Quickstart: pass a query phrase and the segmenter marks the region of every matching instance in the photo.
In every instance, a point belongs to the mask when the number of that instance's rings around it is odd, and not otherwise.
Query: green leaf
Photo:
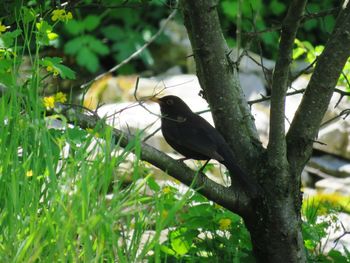
[[[152,176],[150,176],[149,178],[148,176],[147,183],[151,190],[156,191],[154,192],[158,192],[160,190],[160,186],[158,184]]]
[[[324,19],[324,23],[321,23],[325,26],[325,30],[328,32],[331,32],[333,30],[335,23],[335,18],[332,16],[326,16]]]
[[[333,260],[331,262],[343,263],[347,263],[349,262],[347,258],[340,253],[340,252],[335,250],[331,250],[328,254],[328,257]]]
[[[134,43],[132,42],[126,41],[128,42],[119,42],[117,43],[112,46],[112,50],[116,51],[115,57],[116,56],[118,61],[121,61],[129,56],[137,49],[134,47]]]
[[[64,51],[66,54],[75,55],[81,50],[83,41],[83,37],[77,37],[67,42],[64,46]]]
[[[223,1],[221,4],[222,9],[225,15],[226,14],[229,18],[233,19],[236,19],[237,13],[238,15],[237,3],[236,3],[232,1]]]
[[[72,142],[76,144],[79,144],[85,141],[87,132],[86,131],[79,128],[69,128],[67,131],[68,139]]]
[[[245,15],[250,17],[252,14],[253,13],[259,13],[261,10],[263,6],[262,1],[260,0],[250,0],[249,3],[250,4],[242,4],[242,13]]]
[[[308,51],[313,51],[314,49],[313,45],[309,42],[307,41],[303,41],[302,44]]]
[[[1,68],[0,71],[0,83],[1,83],[7,87],[10,87],[14,85],[16,83],[14,83],[12,75],[7,73],[8,72],[1,72]],[[3,61],[0,63],[1,64]]]
[[[215,215],[213,206],[208,203],[203,203],[201,204],[189,207],[187,213],[181,215],[181,218],[185,221],[191,221],[194,227],[197,223],[197,218],[204,218],[208,219],[204,222],[203,221],[203,226],[204,228],[208,228],[211,226],[211,222],[214,216]]]
[[[10,76],[11,77],[12,77],[10,73],[9,75],[8,72],[11,68],[13,64],[13,59],[1,59],[0,66],[0,72],[3,73],[4,73]]]
[[[46,66],[51,66],[59,64],[62,62],[62,58],[58,57],[44,57],[40,62],[41,65]]]
[[[125,26],[125,28],[131,28],[136,25],[138,25],[141,19],[140,16],[141,12],[137,12],[137,10],[133,9],[115,9],[109,12],[110,16],[111,16],[115,19],[122,20],[122,21]]]
[[[311,31],[313,29],[317,28],[318,24],[317,20],[308,20],[304,23],[304,27],[307,31]]]
[[[24,23],[28,23],[34,20],[36,15],[35,11],[32,9],[30,9],[24,6],[22,6],[22,19]]]
[[[297,59],[298,58],[305,53],[306,53],[305,49],[300,47],[296,47],[298,48],[293,49],[293,60]]]
[[[3,48],[11,48],[13,45],[14,41],[22,32],[22,30],[18,29],[15,30],[10,32],[7,32],[0,35],[0,47]]]
[[[211,230],[213,225],[213,223],[209,220],[207,220],[203,221],[203,217],[199,216],[193,217],[194,216],[189,216],[189,217],[185,219],[186,224],[186,228],[187,227],[191,229],[198,229],[200,228],[204,230]]]
[[[309,3],[306,8],[307,11],[311,13],[316,13],[320,11],[321,11],[321,5],[319,4],[313,3]]]
[[[104,36],[109,39],[115,41],[119,41],[124,39],[126,34],[125,33],[125,32],[121,27],[113,25],[109,25],[111,26],[103,27],[101,30]]]
[[[82,47],[79,51],[77,55],[77,61],[79,65],[84,67],[90,71],[90,72],[94,73],[98,70],[99,66],[99,62],[98,58],[95,54],[95,53],[90,50],[90,49],[86,47]]]
[[[278,34],[275,32],[268,32],[270,33],[262,34],[262,36],[261,36],[264,42],[269,45],[274,46],[275,46],[277,41],[278,41]]]
[[[83,25],[84,23],[84,28],[88,31],[92,31],[97,28],[100,24],[100,17],[95,15],[88,15],[84,20]]]
[[[91,50],[100,55],[107,55],[109,53],[109,49],[108,46],[103,43],[102,42],[102,41],[94,37],[92,37],[89,42],[88,44],[90,49]]]
[[[70,20],[66,23],[65,24],[65,28],[70,34],[74,35],[78,35],[82,32],[83,32],[84,27],[83,23],[76,20]]]
[[[73,70],[66,66],[62,64],[57,64],[59,65],[56,65],[57,70],[58,69],[60,76],[64,79],[74,79],[76,78],[75,73]]]
[[[190,248],[190,244],[192,243],[192,240],[187,239],[185,235],[184,235],[187,230],[186,228],[182,228],[171,232],[170,235],[170,240],[172,249],[178,254],[180,255],[184,255],[188,252]]]
[[[75,79],[75,72],[68,67],[62,64],[62,58],[58,57],[45,57],[40,61],[40,65],[42,65],[46,67],[50,66],[57,70],[60,76],[64,79]]]
[[[278,15],[282,14],[286,9],[286,5],[285,4],[280,2],[277,0],[273,0],[270,4],[270,6],[269,7],[273,14]]]
[[[172,249],[164,245],[161,245],[160,247],[161,251],[169,255],[175,256],[176,254],[176,252]]]
[[[52,31],[53,29],[51,25],[47,22],[43,20],[39,21],[41,22],[36,23],[37,33],[36,39],[38,43],[42,44],[40,45],[45,45],[47,46],[51,44],[52,43],[51,41],[59,37],[58,36],[58,35]]]

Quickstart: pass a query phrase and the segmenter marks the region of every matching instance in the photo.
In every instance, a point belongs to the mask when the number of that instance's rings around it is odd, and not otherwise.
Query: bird
[[[192,111],[188,105],[183,100],[176,96],[169,95],[162,97],[151,97],[150,100],[159,104],[161,113],[161,130],[164,138],[171,147],[187,159],[203,160],[207,160],[207,162],[211,159],[217,160],[227,168],[230,174],[239,184],[246,193],[255,196],[258,192],[258,188],[256,184],[237,164],[233,153],[223,136],[208,122],[203,118]]]

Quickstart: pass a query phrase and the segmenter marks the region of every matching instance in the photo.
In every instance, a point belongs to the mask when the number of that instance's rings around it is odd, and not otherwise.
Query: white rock
[[[316,189],[328,194],[335,193],[343,194],[346,195],[350,195],[350,177],[346,178],[329,178],[323,179],[315,183]]]
[[[320,170],[330,175],[338,177],[347,177],[350,175],[344,167],[347,167],[349,164],[349,162],[330,155],[325,155],[317,157],[312,157],[309,162],[308,164],[309,166]]]

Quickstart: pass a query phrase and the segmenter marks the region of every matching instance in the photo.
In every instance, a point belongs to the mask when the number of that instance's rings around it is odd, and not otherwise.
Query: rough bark
[[[287,167],[285,132],[285,99],[288,85],[290,65],[292,61],[292,55],[294,42],[305,7],[307,0],[296,0],[291,3],[282,25],[281,36],[277,61],[274,71],[273,78],[271,98],[270,117],[270,128],[268,151],[269,162],[272,167],[273,163],[277,168],[282,166]],[[279,178],[283,179],[283,175]],[[285,173],[288,177],[288,173]]]

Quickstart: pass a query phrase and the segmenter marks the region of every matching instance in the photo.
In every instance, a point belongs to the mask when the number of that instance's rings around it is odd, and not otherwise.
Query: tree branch
[[[292,60],[292,54],[294,42],[300,22],[307,0],[294,0],[291,4],[282,25],[282,29],[278,55],[273,76],[272,92],[271,97],[270,120],[270,126],[269,141],[267,149],[268,151],[268,157],[271,164],[277,167],[281,167],[281,164],[286,162],[285,124],[284,125],[285,117],[285,98],[289,81],[289,71]]]
[[[320,124],[329,104],[335,87],[344,66],[350,54],[350,7],[349,3],[346,8],[338,16],[334,30],[327,43],[323,52],[318,59],[314,72],[307,87],[300,105],[291,124],[287,137],[288,149],[288,158],[290,163],[296,171],[296,175],[300,172],[303,166],[307,162],[312,150],[312,143],[317,135]]]
[[[180,162],[170,157],[164,153],[145,143],[141,142],[141,159],[150,163],[156,167],[166,172],[170,175],[188,186],[189,186],[209,199],[230,210],[238,214],[243,215],[249,211],[250,207],[249,203],[251,202],[250,198],[240,189],[236,186],[225,187],[209,179],[202,173],[197,171],[193,171],[182,162]],[[72,123],[82,128],[95,128],[98,124],[102,122],[102,127],[107,127],[108,125],[95,114],[91,113],[87,114],[83,112],[81,106],[56,103],[54,110],[56,114],[61,114],[65,116],[70,124]],[[118,142],[121,147],[125,147],[136,138],[133,135],[127,134],[115,128],[109,126],[113,130],[113,134],[115,137],[115,141]]]
[[[257,153],[263,149],[258,143],[259,139],[257,131],[247,103],[238,81],[237,70],[229,58],[229,49],[223,36],[217,11],[217,5],[218,1],[212,0],[181,0],[180,5],[183,12],[185,25],[190,39],[195,60],[197,73],[204,95],[208,102],[211,108],[216,128],[222,133],[226,140],[231,146],[238,162],[245,168],[252,167],[252,163],[256,163]]]

